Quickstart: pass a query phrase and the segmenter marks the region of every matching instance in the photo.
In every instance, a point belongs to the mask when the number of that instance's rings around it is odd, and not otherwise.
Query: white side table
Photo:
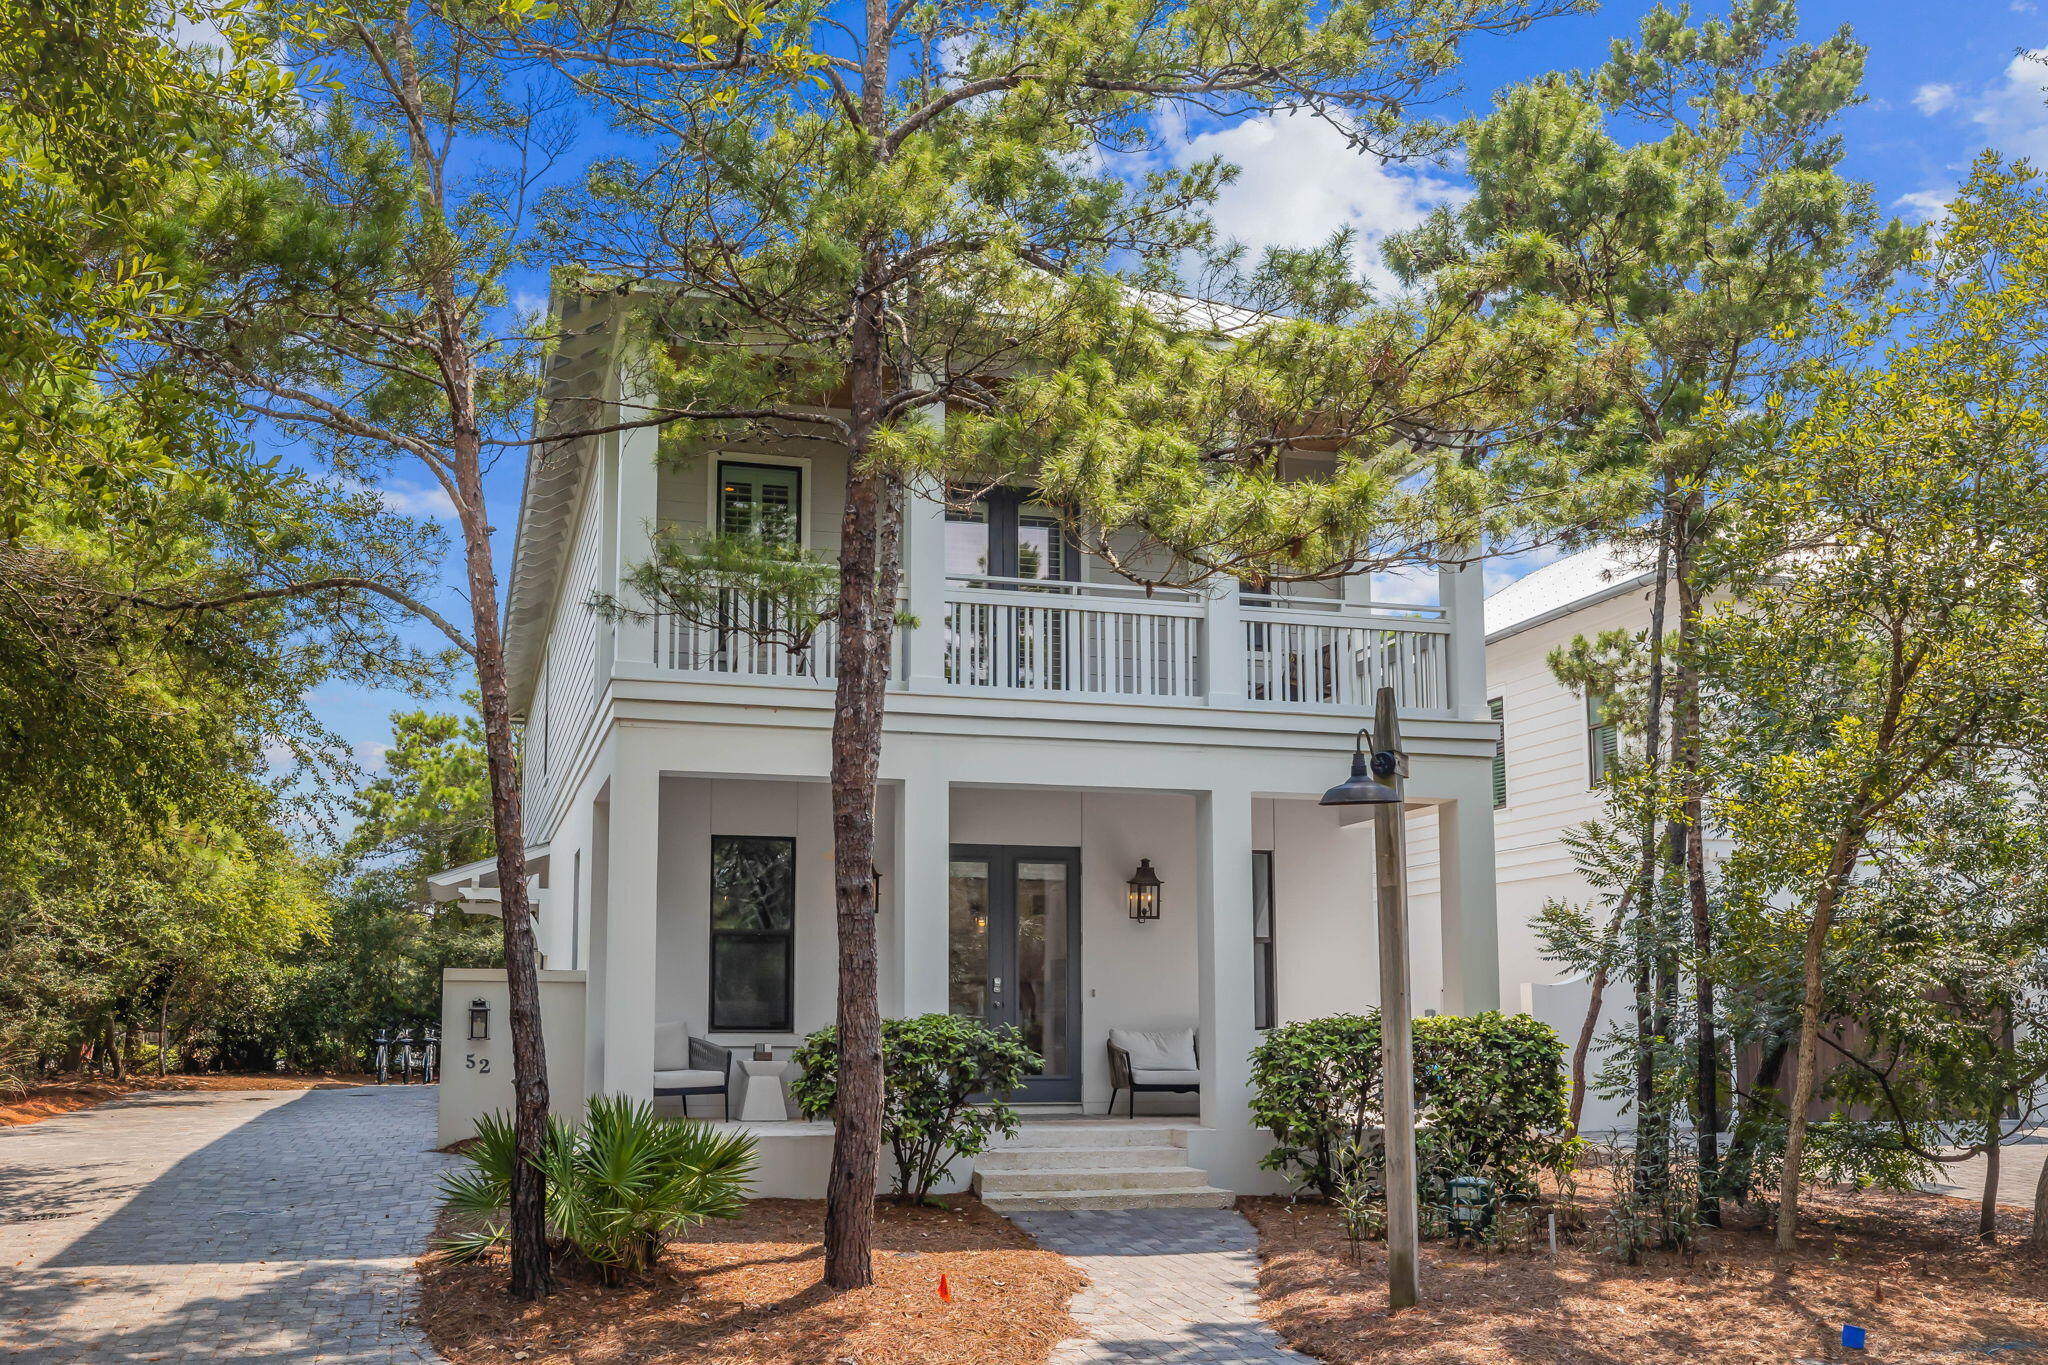
[[[757,1060],[748,1055],[739,1061],[747,1077],[746,1087],[738,1119],[745,1122],[776,1122],[788,1119],[783,1080],[787,1064],[785,1060]]]

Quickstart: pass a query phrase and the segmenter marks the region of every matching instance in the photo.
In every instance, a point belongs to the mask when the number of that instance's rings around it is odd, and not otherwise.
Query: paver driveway
[[[414,1303],[410,1263],[425,1247],[435,1209],[436,1174],[454,1160],[431,1152],[435,1091],[429,1086],[306,1091],[156,1092],[0,1132],[0,1358],[45,1365],[143,1361],[338,1362],[359,1365],[440,1360],[410,1322]]]

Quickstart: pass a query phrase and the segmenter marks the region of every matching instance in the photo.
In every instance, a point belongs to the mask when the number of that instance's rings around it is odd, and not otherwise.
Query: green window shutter
[[[1496,748],[1492,764],[1493,809],[1499,810],[1507,805],[1507,782],[1504,725],[1504,698],[1494,698],[1489,701],[1490,716],[1498,724],[1503,724],[1503,728],[1496,740]]]
[[[1607,699],[1604,695],[1592,694],[1587,699],[1590,786],[1603,785],[1618,764],[1619,756],[1619,735],[1617,726],[1607,717]]]

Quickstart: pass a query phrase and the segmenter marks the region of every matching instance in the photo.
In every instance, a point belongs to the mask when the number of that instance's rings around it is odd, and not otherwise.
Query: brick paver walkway
[[[1256,1233],[1242,1216],[1231,1210],[1158,1209],[1121,1212],[1019,1213],[1009,1216],[1047,1249],[1058,1251],[1086,1271],[1092,1283],[1073,1300],[1072,1311],[1087,1335],[1065,1342],[1053,1356],[1054,1365],[1106,1365],[1110,1362],[1202,1362],[1214,1365],[1314,1365],[1313,1358],[1288,1350],[1256,1313]]]
[[[146,1093],[27,1126],[0,1129],[0,1358],[38,1365],[218,1361],[374,1365],[440,1360],[411,1323],[413,1292],[410,1263],[425,1247],[436,1205],[436,1174],[453,1159],[432,1153],[435,1092],[430,1086],[355,1089]]]

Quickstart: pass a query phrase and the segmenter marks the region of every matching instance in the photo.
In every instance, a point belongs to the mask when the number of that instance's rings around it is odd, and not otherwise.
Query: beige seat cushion
[[[721,1072],[705,1069],[675,1069],[671,1070],[657,1070],[654,1074],[654,1086],[655,1090],[706,1089],[720,1087],[726,1083],[726,1076]]]
[[[691,1062],[689,1051],[689,1026],[684,1021],[657,1022],[654,1045],[654,1066],[657,1072],[688,1068]]]
[[[1127,1052],[1132,1071],[1194,1071],[1198,1066],[1195,1047],[1195,1032],[1193,1028],[1180,1029],[1146,1030],[1114,1028],[1109,1031],[1109,1042]]]
[[[1199,1072],[1195,1070],[1150,1070],[1133,1067],[1131,1073],[1133,1083],[1139,1085],[1172,1085],[1199,1086]]]

